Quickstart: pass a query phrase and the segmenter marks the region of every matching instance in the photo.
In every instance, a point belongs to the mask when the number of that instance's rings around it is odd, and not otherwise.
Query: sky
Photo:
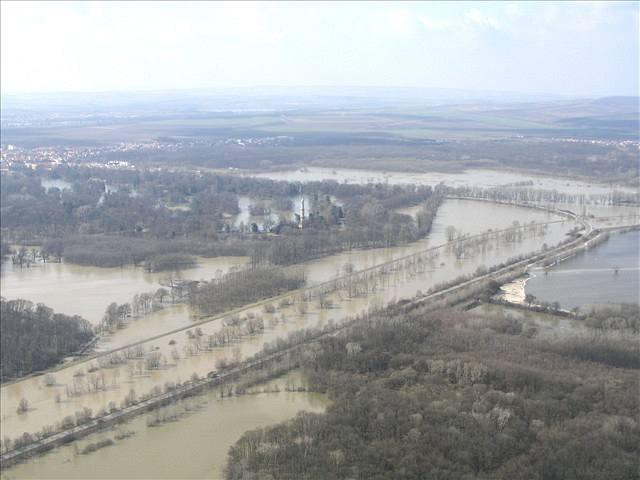
[[[1,1],[0,88],[3,92],[115,91],[276,86],[334,86],[343,87],[366,86],[444,88],[585,96],[638,95],[639,69],[639,3],[589,2],[585,3],[549,2],[371,2],[179,2],[30,2]]]

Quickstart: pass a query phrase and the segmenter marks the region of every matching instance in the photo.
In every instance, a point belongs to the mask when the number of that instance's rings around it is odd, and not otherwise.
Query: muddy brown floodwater
[[[34,432],[86,407],[96,412],[112,401],[118,404],[133,389],[138,396],[168,382],[185,381],[194,373],[204,375],[213,369],[218,359],[246,358],[260,350],[266,343],[303,328],[324,325],[330,321],[338,322],[394,300],[413,297],[418,289],[425,292],[432,286],[475,271],[479,267],[496,265],[514,256],[535,251],[545,243],[551,246],[565,239],[574,222],[552,223],[528,235],[520,242],[494,241],[471,254],[459,258],[450,246],[439,248],[431,257],[426,268],[419,270],[400,270],[388,276],[367,296],[351,297],[342,289],[329,294],[333,308],[321,308],[315,299],[304,303],[298,295],[291,295],[294,305],[276,307],[276,313],[265,313],[263,307],[248,307],[241,315],[262,315],[267,327],[263,333],[246,337],[232,345],[190,355],[188,349],[190,341],[183,330],[143,344],[145,351],[156,350],[169,360],[165,368],[149,371],[137,369],[138,360],[89,373],[97,366],[97,360],[88,360],[64,367],[54,373],[56,386],[46,387],[41,376],[1,386],[1,435],[13,438],[25,431]],[[204,396],[191,400],[190,413],[181,420],[147,428],[145,415],[133,419],[120,429],[135,431],[134,435],[92,454],[78,456],[75,451],[97,441],[114,437],[117,432],[112,430],[97,433],[2,472],[2,478],[220,478],[228,449],[246,430],[278,422],[294,416],[299,410],[324,411],[329,401],[320,394],[279,392],[220,399],[214,389]],[[52,264],[27,270],[2,269],[2,295],[8,298],[24,298],[47,304],[60,312],[81,314],[94,323],[98,322],[109,302],[129,302],[134,294],[157,289],[163,274],[147,275],[140,269],[108,269]],[[348,262],[357,271],[446,243],[446,227],[451,226],[464,235],[509,227],[515,220],[522,224],[554,221],[561,218],[539,210],[466,200],[446,200],[440,208],[429,237],[412,244],[392,248],[351,251],[304,263],[309,285],[321,283],[342,274]],[[260,175],[280,180],[303,181],[330,178],[352,182],[384,181],[394,183],[436,184],[443,180],[449,185],[492,186],[531,180],[534,188],[555,189],[569,192],[610,193],[614,187],[506,172],[470,171],[454,174],[393,173],[309,168],[306,172],[276,172]],[[178,328],[189,326],[193,321],[187,306],[178,305],[141,318],[100,344],[99,349],[108,350]],[[247,260],[243,258],[200,259],[198,268],[184,271],[184,279],[207,279]],[[105,390],[89,391],[86,386],[91,375],[103,376]],[[199,325],[205,336],[222,328],[222,318]],[[32,409],[19,416],[15,410],[21,398],[28,398]],[[74,384],[80,386],[77,395],[68,396],[65,391]],[[415,214],[415,209],[411,208],[404,213]]]
[[[87,406],[96,412],[112,401],[119,405],[132,388],[138,396],[148,392],[155,386],[162,386],[167,382],[186,381],[194,372],[201,376],[214,369],[217,359],[245,358],[258,352],[265,343],[302,328],[324,325],[331,320],[338,322],[365,311],[372,306],[379,306],[394,300],[413,297],[418,289],[424,292],[436,284],[452,280],[461,275],[471,274],[481,265],[490,266],[500,263],[514,256],[537,250],[543,243],[556,244],[565,238],[565,234],[575,223],[567,221],[553,224],[518,243],[496,242],[468,257],[458,258],[449,247],[440,248],[431,260],[430,267],[420,272],[399,272],[392,275],[369,296],[349,298],[344,291],[337,291],[329,295],[334,307],[321,309],[317,301],[309,301],[302,307],[299,295],[292,295],[294,305],[278,307],[276,313],[265,313],[262,307],[247,308],[242,314],[262,315],[267,327],[263,334],[248,337],[229,346],[201,352],[197,355],[188,355],[189,340],[183,330],[143,344],[146,351],[156,350],[168,360],[168,367],[150,371],[139,371],[136,366],[141,361],[131,360],[125,364],[90,372],[99,366],[97,360],[89,360],[55,371],[56,386],[46,387],[42,375],[2,386],[1,390],[2,410],[2,434],[13,438],[24,432],[36,432]],[[460,231],[472,233],[489,228],[507,227],[515,218],[526,224],[527,219],[552,220],[557,217],[540,211],[486,203],[454,200],[446,202],[437,217],[432,234],[427,239],[402,247],[350,252],[307,263],[311,283],[331,278],[349,261],[360,269],[431,247],[443,241],[446,226],[457,225]],[[212,334],[222,329],[222,321],[217,319],[200,325],[204,335]],[[107,389],[88,392],[89,379],[95,375],[101,376]],[[21,397],[29,400],[32,409],[21,416],[15,412]],[[79,394],[67,396],[67,389],[75,386]],[[175,349],[181,358],[174,359],[171,351]]]
[[[280,392],[220,398],[218,389],[209,390],[206,394],[181,402],[175,407],[168,407],[184,413],[185,402],[190,410],[181,419],[164,423],[154,427],[147,426],[147,418],[154,414],[138,416],[125,424],[108,430],[90,435],[72,444],[57,448],[50,452],[4,471],[1,479],[53,479],[84,480],[90,478],[126,479],[137,478],[162,479],[221,479],[228,449],[248,430],[281,422],[293,417],[300,411],[323,412],[329,403],[327,396],[319,393],[284,391],[287,385],[303,386],[305,381],[297,371],[287,375],[251,389],[256,391],[266,389],[273,390],[276,384]],[[89,454],[79,454],[87,445],[108,439],[114,440],[115,444]],[[132,436],[119,440],[114,438],[120,432],[135,432]]]
[[[28,268],[20,268],[7,260],[0,271],[2,296],[8,299],[20,298],[43,303],[60,313],[81,315],[95,325],[99,323],[109,303],[114,302],[121,303],[130,302],[135,294],[154,291],[161,287],[160,281],[169,276],[170,272],[147,273],[144,268],[131,266],[107,268],[51,262],[34,264]],[[189,280],[212,279],[217,271],[226,272],[233,267],[239,267],[247,262],[247,257],[224,257],[206,258],[198,257],[196,267],[181,271],[183,278]]]

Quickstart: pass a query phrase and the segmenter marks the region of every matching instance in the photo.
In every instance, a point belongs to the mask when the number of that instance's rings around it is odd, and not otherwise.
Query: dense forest
[[[77,351],[94,337],[92,326],[85,320],[78,316],[69,316],[56,313],[51,309],[42,304],[35,305],[31,302],[20,299],[6,301],[3,297],[0,301],[1,358],[0,377],[2,381],[49,368],[59,362],[65,357]]]
[[[39,261],[67,261],[71,263],[109,267],[143,263],[151,270],[170,270],[194,263],[184,255],[239,255],[252,257],[254,262],[267,260],[276,264],[289,264],[354,247],[386,246],[415,240],[428,232],[443,195],[443,189],[410,185],[392,186],[384,184],[352,185],[332,181],[312,182],[304,185],[238,176],[179,171],[133,171],[78,168],[60,168],[50,173],[48,179],[67,182],[68,188],[43,187],[38,173],[29,171],[2,173],[0,217],[3,245],[10,243],[42,245],[37,257]],[[240,196],[249,196],[254,202],[249,211],[262,216],[263,222],[236,223]],[[423,205],[416,218],[395,212],[401,207]],[[17,250],[12,260],[22,266],[37,260]],[[308,202],[304,213],[291,201],[303,194]],[[293,209],[279,212],[277,222],[264,214],[280,208]],[[180,263],[171,254],[182,254]]]
[[[489,316],[450,310],[404,312],[396,306],[357,322],[347,334],[325,337],[301,356],[301,363],[313,390],[329,392],[334,401],[325,414],[301,413],[290,422],[246,432],[230,451],[226,477],[230,479],[348,479],[448,479],[473,478],[518,479],[637,479],[640,438],[638,391],[638,346],[630,337],[577,336],[566,340],[538,340],[519,320],[497,315]]]

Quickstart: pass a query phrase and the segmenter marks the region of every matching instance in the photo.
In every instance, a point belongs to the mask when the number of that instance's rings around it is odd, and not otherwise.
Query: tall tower
[[[303,228],[303,224],[305,217],[305,206],[304,193],[302,184],[300,184],[299,193],[300,191],[301,199],[301,212],[300,217],[299,228],[301,229]]]

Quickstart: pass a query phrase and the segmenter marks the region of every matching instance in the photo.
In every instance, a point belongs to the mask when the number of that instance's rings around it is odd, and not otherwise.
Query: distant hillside
[[[640,97],[628,96],[612,96],[610,97],[603,97],[592,101],[591,103],[595,108],[603,110],[606,109],[618,113],[633,113],[638,114],[640,111]]]

